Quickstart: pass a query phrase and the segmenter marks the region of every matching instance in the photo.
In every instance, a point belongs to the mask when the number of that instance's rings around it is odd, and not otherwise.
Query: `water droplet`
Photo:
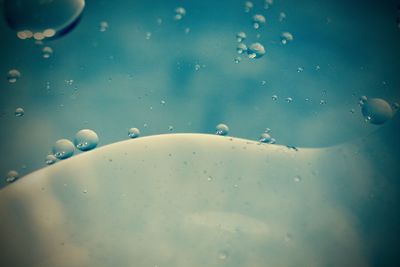
[[[270,133],[271,131],[271,129],[269,128],[265,128],[264,133]]]
[[[316,65],[315,70],[318,70],[316,71],[320,70],[321,66],[320,68],[320,65]]]
[[[266,143],[270,143],[271,139],[271,136],[266,132],[265,132],[261,134],[259,140],[259,142]]]
[[[49,46],[45,46],[44,48],[43,46],[42,53],[42,57],[48,59],[46,58],[50,58],[50,57],[53,53],[53,49],[50,47]]]
[[[297,70],[298,73],[300,73],[304,71],[304,68],[302,67],[298,67]]]
[[[18,109],[17,107],[14,113],[16,117],[20,117],[24,116],[24,109],[20,107]]]
[[[57,159],[54,155],[50,154],[48,155],[47,155],[45,159],[45,163],[48,165],[50,165],[54,164],[57,160]]]
[[[272,101],[273,99],[274,101],[278,100],[278,96],[276,95],[272,95],[271,99],[272,97]]]
[[[195,71],[196,71],[200,70],[201,66],[200,64],[195,64]]]
[[[58,1],[46,0],[35,1],[29,0],[21,0],[17,1],[13,0],[6,0],[4,3],[4,12],[8,25],[17,32],[17,36],[21,39],[28,39],[32,37],[37,40],[42,40],[46,38],[59,37],[73,29],[78,23],[85,5],[85,0],[56,0]]]
[[[219,124],[216,127],[216,133],[217,135],[221,135],[223,136],[227,135],[229,131],[229,127],[225,124],[221,124],[223,123]]]
[[[181,20],[186,14],[186,9],[182,7],[178,7],[174,9],[175,13],[174,19],[177,20]]]
[[[136,138],[140,136],[140,130],[137,128],[130,128],[128,131],[128,136],[131,138]]]
[[[168,128],[169,131],[173,131],[174,129],[174,127],[170,125]]]
[[[164,104],[165,106],[166,102],[165,100],[161,100],[160,102],[163,106]]]
[[[351,108],[349,112],[353,114],[355,113],[355,109],[353,108],[352,110]]]
[[[253,7],[254,6],[252,2],[248,1],[247,0],[244,4],[244,6],[245,12],[249,12]]]
[[[99,139],[97,134],[93,130],[87,129],[83,129],[79,131],[78,131],[75,136],[74,143],[77,148],[82,151],[88,151],[93,149],[98,145]]]
[[[373,99],[368,99],[361,108],[362,113],[364,117],[369,122],[373,124],[378,125],[385,123],[387,120],[391,119],[393,115],[393,111],[391,107],[385,100],[378,98],[371,98]]]
[[[66,139],[61,139],[57,141],[53,147],[53,153],[55,157],[61,160],[64,159],[71,157],[74,153],[74,145],[70,140]]]
[[[287,16],[286,15],[284,12],[280,12],[279,17],[279,21],[281,22],[285,20]]]
[[[288,97],[284,100],[288,103],[294,102],[292,101],[294,100],[290,97]]]
[[[297,175],[296,176],[295,175],[293,179],[294,181],[295,182],[300,182],[302,180],[301,176]]]
[[[85,194],[88,192],[87,189],[84,189],[82,192]]]
[[[294,37],[293,36],[290,32],[283,32],[281,35],[281,43],[283,44],[287,44],[289,42],[293,41]]]
[[[18,179],[19,175],[19,173],[18,172],[14,170],[10,170],[6,175],[6,178],[5,179],[7,183],[11,183]]]
[[[247,37],[246,33],[244,32],[238,32],[236,35],[237,42],[241,42],[245,40]]]
[[[7,74],[7,79],[9,83],[13,83],[17,82],[17,80],[21,77],[21,73],[16,69],[11,69]]]
[[[252,17],[253,27],[254,29],[258,29],[267,22],[266,21],[266,20],[264,16],[260,14],[257,14]]]
[[[254,58],[258,58],[262,57],[265,53],[265,49],[263,45],[257,42],[250,45],[247,50],[248,57],[252,59]]]
[[[190,32],[190,28],[188,27],[184,29],[184,33],[187,34],[191,33]]]
[[[243,43],[239,43],[236,49],[238,54],[244,54],[242,53],[247,52],[247,46]]]
[[[321,101],[320,99],[320,105],[324,105],[327,104],[327,101],[322,99]]]

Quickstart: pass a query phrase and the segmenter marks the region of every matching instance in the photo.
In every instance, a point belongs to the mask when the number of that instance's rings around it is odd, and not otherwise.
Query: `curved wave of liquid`
[[[323,149],[296,149],[223,136],[196,134],[172,134],[146,137],[115,143],[79,155],[32,173],[0,191],[0,235],[0,248],[4,255],[0,260],[2,266],[157,266],[246,266],[368,266],[363,237],[358,231],[357,222],[349,207],[369,198],[370,179],[375,173],[362,155],[353,153],[354,147]],[[339,181],[340,187],[345,186],[351,190],[351,195],[337,194],[338,177],[352,177],[347,180]],[[354,173],[356,166],[361,171]]]

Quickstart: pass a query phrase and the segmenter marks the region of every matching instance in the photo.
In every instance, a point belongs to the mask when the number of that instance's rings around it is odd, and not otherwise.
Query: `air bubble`
[[[128,131],[128,136],[131,138],[136,138],[140,136],[140,130],[137,128],[130,128]]]
[[[15,113],[14,111],[15,117],[20,117],[24,116],[24,109],[20,107],[18,108],[16,108]]]
[[[369,123],[377,125],[381,125],[393,117],[393,112],[391,107],[385,100],[378,98],[371,98],[373,99],[369,99],[362,105],[361,110],[364,117]]]
[[[245,40],[247,37],[246,33],[244,32],[238,32],[236,35],[237,42],[241,42]]]
[[[11,183],[18,179],[19,175],[19,173],[18,172],[14,170],[10,170],[6,175],[5,181],[8,183]]]
[[[25,0],[6,0],[4,3],[4,11],[6,20],[9,26],[17,32],[18,39],[28,39],[32,37],[37,40],[42,40],[46,38],[58,37],[68,32],[76,26],[82,14],[85,4],[85,0],[59,0],[55,1],[43,0],[39,1]]]
[[[246,52],[247,52],[247,46],[243,43],[239,43],[236,49],[238,54],[242,54]]]
[[[261,134],[259,140],[259,142],[266,143],[270,143],[271,139],[272,139],[270,135],[266,132],[265,132]]]
[[[177,20],[181,20],[186,14],[186,9],[182,7],[178,7],[174,9],[175,13],[174,19]]]
[[[64,159],[71,157],[74,153],[74,145],[70,140],[66,139],[61,139],[57,141],[53,147],[53,153],[55,157],[61,160]]]
[[[50,165],[54,164],[57,160],[56,156],[55,156],[51,154],[50,154],[48,155],[47,155],[45,159],[45,163],[48,165]]]
[[[74,143],[77,148],[82,151],[88,151],[93,149],[98,145],[99,139],[97,134],[93,130],[87,129],[83,129],[79,131],[78,131],[75,136]]]
[[[108,22],[106,21],[101,21],[100,24],[100,32],[104,32],[108,30],[109,26]]]
[[[278,96],[276,95],[272,95],[272,97],[271,97],[273,101],[274,101],[278,100]]]
[[[21,73],[16,69],[11,69],[7,74],[7,79],[9,83],[16,83],[21,76]]]
[[[266,20],[264,16],[259,14],[257,14],[252,17],[253,27],[254,29],[258,29],[267,22],[266,21]]]
[[[43,46],[42,53],[42,57],[48,59],[46,58],[50,58],[50,57],[53,53],[53,49],[50,47],[49,46],[45,46],[44,48]]]
[[[246,12],[248,13],[254,6],[252,2],[248,1],[247,0],[244,4],[244,6],[245,12]]]
[[[283,32],[281,35],[281,43],[283,44],[287,44],[289,42],[293,41],[294,37],[293,36],[290,32]]]
[[[261,58],[265,53],[265,49],[263,45],[257,42],[250,45],[247,50],[248,57],[252,59],[259,58]]]
[[[294,102],[292,101],[294,100],[290,97],[288,97],[284,100],[288,103]]]
[[[219,135],[223,136],[227,135],[229,131],[229,127],[225,124],[221,124],[223,123],[219,124],[216,127],[216,134]]]

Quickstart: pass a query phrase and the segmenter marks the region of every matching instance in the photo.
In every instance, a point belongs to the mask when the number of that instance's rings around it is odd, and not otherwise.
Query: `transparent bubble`
[[[9,26],[17,32],[17,36],[21,39],[28,39],[32,37],[37,40],[42,40],[46,38],[58,37],[72,30],[78,23],[85,5],[85,0],[59,0],[55,1],[49,0],[4,0],[4,12],[6,20]]]
[[[16,117],[20,117],[24,116],[24,109],[20,107],[18,109],[17,107],[14,113]]]
[[[175,11],[175,15],[174,19],[177,20],[181,20],[186,14],[186,9],[182,7],[177,7],[176,9],[175,7],[174,13]]]
[[[400,104],[396,102],[392,103],[392,106],[393,110],[398,110],[400,106]]]
[[[265,132],[261,134],[259,140],[259,142],[266,143],[270,143],[271,139],[272,139],[270,135],[266,132]]]
[[[131,138],[136,138],[140,136],[140,130],[137,128],[130,128],[128,131],[128,136]]]
[[[47,155],[45,159],[45,163],[48,165],[50,165],[54,164],[57,160],[57,159],[54,155],[50,154],[48,155]]]
[[[273,0],[265,0],[264,7],[266,9],[268,9],[272,4],[273,6]]]
[[[261,58],[265,53],[265,49],[263,45],[257,42],[250,45],[247,50],[248,57],[252,59],[255,58]]]
[[[19,173],[18,172],[14,170],[10,170],[6,175],[6,178],[5,179],[7,183],[11,183],[18,179],[19,175]]]
[[[377,125],[380,125],[391,119],[393,115],[393,111],[390,105],[385,100],[378,98],[373,98],[369,99],[362,105],[361,110],[364,117],[369,123]]]
[[[283,44],[287,44],[289,42],[293,41],[294,37],[293,36],[290,32],[283,32],[281,35],[281,43]]]
[[[284,100],[288,103],[294,102],[292,101],[294,100],[290,97],[288,97]]]
[[[104,32],[108,30],[109,26],[108,22],[106,21],[101,21],[100,24],[100,32]]]
[[[302,180],[301,176],[297,175],[296,176],[295,175],[293,179],[294,181],[295,182],[300,182]]]
[[[252,2],[248,1],[247,0],[244,4],[244,6],[245,12],[249,12],[254,6]]]
[[[276,95],[274,95],[270,98],[273,98],[271,99],[275,101],[278,100],[278,96]]]
[[[217,135],[221,135],[223,136],[227,135],[229,131],[229,127],[225,124],[221,124],[223,123],[219,124],[216,127],[216,133]]]
[[[241,62],[242,58],[238,56],[234,58],[234,62],[237,64]]]
[[[83,129],[79,131],[78,131],[75,136],[74,143],[76,147],[77,148],[82,151],[88,151],[93,149],[98,145],[99,139],[97,134],[93,130],[87,129]]]
[[[258,29],[267,22],[266,21],[266,20],[264,16],[260,14],[257,14],[252,17],[253,27],[254,29]]]
[[[247,37],[246,33],[244,32],[239,32],[236,34],[236,38],[238,42],[240,42],[244,41]]]
[[[70,140],[66,139],[59,139],[54,145],[52,150],[55,157],[61,160],[64,159],[71,157],[74,153],[74,145]]]
[[[53,53],[53,49],[50,47],[49,46],[45,46],[44,48],[43,46],[42,53],[43,58],[47,58],[46,59],[50,57]]]
[[[304,68],[302,67],[298,67],[297,70],[298,73],[300,73],[304,71]]]
[[[365,96],[361,96],[359,99],[359,105],[361,106],[365,104],[368,100],[369,99]]]
[[[286,15],[284,12],[280,12],[279,17],[279,21],[281,22],[285,20],[287,16]]]
[[[21,77],[21,73],[16,69],[11,69],[7,74],[7,79],[9,83],[13,83],[17,82],[17,80]]]
[[[220,251],[218,254],[218,259],[224,261],[222,260],[226,260],[228,257],[228,252],[226,251]]]
[[[244,54],[242,53],[247,52],[247,46],[243,43],[239,43],[236,49],[238,54]]]

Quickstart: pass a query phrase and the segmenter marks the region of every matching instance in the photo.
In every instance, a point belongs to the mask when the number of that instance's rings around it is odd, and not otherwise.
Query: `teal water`
[[[7,181],[35,179],[31,173],[70,153],[75,153],[67,162],[83,152],[73,146],[79,146],[84,151],[100,147],[133,137],[177,133],[216,133],[218,124],[225,124],[229,129],[222,128],[225,135],[256,141],[261,137],[293,150],[318,149],[327,158],[320,164],[317,157],[303,164],[307,174],[296,178],[304,184],[314,168],[320,171],[315,177],[326,178],[320,187],[307,187],[306,191],[319,190],[322,195],[329,194],[330,203],[312,211],[327,211],[336,204],[346,211],[343,219],[356,234],[349,247],[358,253],[354,263],[347,266],[397,266],[397,238],[399,234],[399,186],[398,178],[399,120],[396,114],[400,100],[400,51],[400,10],[398,1],[283,1],[239,1],[86,1],[40,1],[28,0],[8,1],[1,2],[0,72],[4,76],[0,81],[0,143],[3,153],[0,168],[0,187],[26,188],[18,183],[7,185]],[[261,167],[268,175],[293,178],[295,167],[288,164],[283,171]],[[301,242],[312,240],[316,247],[325,230],[309,230]],[[228,213],[227,218],[254,222],[252,218],[267,219],[255,213],[264,211],[260,206],[246,218]],[[324,264],[325,251],[321,250],[314,266],[345,266],[334,261]],[[264,176],[252,172],[245,157],[236,162],[243,161],[253,182]],[[82,129],[93,129],[98,137],[81,135],[75,134]],[[59,139],[68,139],[73,143],[54,148]],[[213,211],[187,211],[196,218]],[[306,250],[302,252],[304,263],[311,262]],[[222,257],[229,257],[227,248],[221,248]],[[289,206],[290,213],[305,207]],[[234,156],[224,150],[224,161]],[[286,198],[301,198],[295,191]],[[278,262],[276,266],[291,266],[289,262]],[[202,261],[183,261],[194,266]],[[48,201],[62,197],[55,193]],[[281,180],[276,190],[287,184]],[[245,208],[233,211],[247,214]],[[333,249],[329,239],[325,248]],[[332,151],[347,151],[345,156]],[[225,216],[229,210],[219,207]],[[296,240],[296,234],[290,233],[290,239]],[[244,266],[237,258],[235,266]],[[338,249],[337,254],[343,256],[344,250]],[[221,172],[230,171],[221,165]],[[212,214],[220,221],[223,216]],[[365,195],[357,194],[361,187]],[[3,209],[0,216],[8,216]],[[342,163],[337,157],[346,159]]]

